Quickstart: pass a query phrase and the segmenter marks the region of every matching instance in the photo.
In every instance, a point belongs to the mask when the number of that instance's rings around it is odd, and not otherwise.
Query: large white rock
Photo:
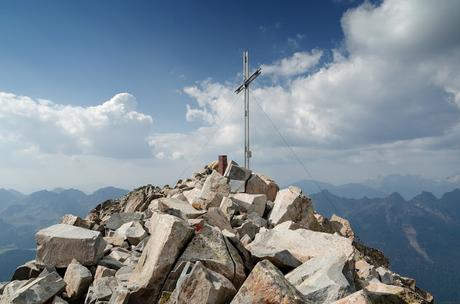
[[[356,238],[349,222],[349,221],[334,214],[333,214],[330,219],[329,221],[330,225],[333,230],[333,231],[338,233],[342,236],[347,237],[352,239]]]
[[[235,162],[231,162],[228,166],[224,174],[224,176],[228,178],[229,180],[230,191],[233,193],[241,192],[245,192],[245,185],[247,180],[248,180],[252,173],[252,171],[243,167],[238,166]]]
[[[257,213],[261,217],[264,215],[267,199],[265,194],[251,194],[241,193],[237,193],[233,195],[232,194],[231,198],[243,211],[249,213],[253,212]]]
[[[115,291],[118,285],[116,278],[112,277],[103,277],[93,281],[93,283],[90,287],[86,296],[84,304],[95,304],[104,303],[110,299],[112,295]]]
[[[262,227],[266,227],[267,225],[267,221],[254,212],[247,214],[246,220],[238,227],[234,228],[238,233],[241,236],[248,235],[252,241],[253,238],[254,240],[255,235],[259,232]]]
[[[132,221],[134,222],[129,222],[124,224],[118,228],[115,232],[113,237],[116,239],[125,240],[129,241],[130,244],[135,245],[136,245],[142,241],[147,235],[147,233],[141,224],[137,221]]]
[[[305,301],[302,294],[286,280],[281,272],[267,260],[263,260],[256,265],[230,304],[264,303],[270,303],[297,304],[310,303]]]
[[[204,211],[196,209],[188,203],[184,201],[178,199],[172,198],[162,198],[153,201],[149,206],[149,210],[153,211],[157,211],[159,210],[166,213],[170,213],[168,209],[176,210],[180,212],[180,213],[187,218],[196,218],[202,215]]]
[[[65,214],[61,219],[61,224],[66,224],[80,227],[89,229],[91,225],[90,222],[75,215],[69,214]]]
[[[193,229],[183,220],[174,216],[155,212],[152,216],[151,221],[151,229],[152,233],[149,239],[138,263],[130,279],[130,283],[136,287],[136,291],[130,295],[130,303],[156,303],[160,295],[161,287],[181,251],[193,235]]]
[[[64,276],[64,280],[66,284],[66,289],[67,297],[73,300],[79,299],[81,297],[85,294],[89,286],[91,285],[93,277],[90,271],[76,260],[74,259],[67,268]]]
[[[350,239],[335,235],[303,229],[289,230],[289,221],[272,229],[259,232],[256,236],[253,242],[249,243],[246,248],[255,256],[259,258],[263,258],[273,256],[277,253],[285,250],[289,251],[292,255],[302,263],[307,261],[312,258],[326,255],[331,252],[339,252],[346,256],[350,261],[354,255],[354,248]]]
[[[228,303],[236,293],[236,290],[232,283],[224,276],[205,267],[202,263],[198,261],[193,265],[189,262],[186,264],[168,303],[169,304],[192,303],[201,304],[224,304]]]
[[[355,291],[353,280],[353,267],[347,257],[339,253],[333,253],[323,256],[317,256],[307,261],[286,275],[286,279],[292,284],[304,295],[306,299],[310,300],[314,303],[330,303],[346,296]]]
[[[189,190],[183,191],[182,193],[185,197],[190,205],[191,204],[195,201],[195,200],[201,193],[201,189],[195,187]]]
[[[199,195],[193,200],[192,206],[198,209],[206,209],[210,207],[219,207],[223,197],[228,196],[230,191],[230,187],[227,182],[227,178],[223,177],[221,174],[216,171],[212,171],[212,173],[207,177]]]
[[[244,265],[242,260],[234,246],[226,239],[218,228],[206,224],[199,230],[198,230],[177,262],[192,262],[201,261],[205,267],[223,275],[230,280],[237,288],[241,285],[245,278]]]
[[[274,202],[274,205],[269,217],[269,223],[274,226],[287,221],[292,221],[303,225],[309,228],[312,228],[318,225],[318,224],[314,215],[314,211],[312,203],[310,199],[304,196],[300,188],[293,186],[287,188],[279,191]]]
[[[37,278],[26,281],[14,281],[12,285],[9,284],[5,290],[0,303],[3,304],[28,304],[32,303],[37,304],[41,304],[45,303],[63,290],[65,286],[64,280],[55,272],[49,272],[45,269]]]
[[[271,179],[261,174],[253,173],[249,179],[246,184],[246,193],[253,194],[265,194],[268,200],[273,202],[274,201],[279,190],[279,186]]]
[[[37,253],[36,262],[40,265],[50,265],[63,268],[68,266],[74,258],[85,266],[89,266],[97,264],[98,260],[102,257],[106,243],[100,233],[100,232],[64,224],[57,224],[41,230],[37,232],[36,236],[37,246]]]
[[[136,221],[140,221],[143,217],[143,213],[139,212],[125,212],[121,213],[113,213],[110,217],[105,224],[106,229],[116,230],[124,224],[129,222]]]
[[[224,213],[220,208],[216,207],[211,207],[211,209],[210,207],[205,215],[204,213],[203,219],[208,223],[213,226],[218,227],[221,231],[226,230],[227,230],[234,233],[234,231],[228,219]]]

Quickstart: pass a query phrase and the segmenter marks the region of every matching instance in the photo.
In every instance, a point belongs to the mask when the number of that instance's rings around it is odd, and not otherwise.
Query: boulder
[[[67,267],[74,258],[82,264],[86,266],[95,265],[103,255],[106,244],[100,232],[64,224],[57,224],[41,230],[37,232],[36,236],[37,244],[37,254],[36,261],[38,265],[50,265],[62,268]]]
[[[135,221],[139,221],[143,218],[143,214],[139,212],[132,212],[124,213],[126,212],[122,213],[113,213],[110,217],[105,224],[105,228],[112,230],[116,230],[126,223]]]
[[[74,258],[67,268],[64,276],[64,280],[66,284],[66,289],[67,297],[71,299],[71,300],[75,300],[80,298],[85,294],[92,282],[93,277],[90,271],[76,260]]]
[[[378,280],[379,276],[374,266],[370,264],[366,261],[364,259],[360,259],[355,262],[356,277],[357,283],[358,284],[362,287],[363,287],[367,286],[370,281],[374,280]]]
[[[152,233],[141,256],[139,262],[130,279],[130,284],[134,285],[136,289],[130,296],[130,303],[147,303],[149,302],[156,303],[160,295],[161,287],[178,256],[193,235],[193,229],[188,225],[186,221],[168,214],[161,214],[156,212],[152,215],[151,222],[151,229]]]
[[[336,232],[342,236],[352,239],[354,239],[355,236],[350,224],[348,220],[342,218],[334,214],[333,214],[330,219],[329,221],[330,225],[331,226],[333,231]]]
[[[279,186],[271,179],[261,174],[253,173],[247,182],[245,192],[251,194],[265,194],[268,201],[274,201],[279,190]]]
[[[221,231],[217,228],[205,224],[201,230],[197,232],[186,248],[185,250],[178,260],[180,262],[192,262],[201,261],[205,267],[223,275],[230,280],[237,288],[241,285],[245,278],[245,275],[243,262],[237,251],[230,242],[225,239]]]
[[[15,280],[17,281],[12,281],[4,284],[4,286],[2,282],[1,294],[0,299],[0,304],[10,304],[12,299],[15,295],[15,292],[20,288],[28,283],[33,280]]]
[[[301,293],[285,279],[282,273],[272,264],[268,260],[263,260],[256,265],[249,275],[244,283],[238,291],[236,295],[231,302],[231,304],[262,303],[273,303],[294,304],[306,303]]]
[[[155,193],[155,189],[152,185],[148,185],[137,189],[129,193],[121,199],[121,203],[124,212],[130,212],[143,211],[147,208],[149,203],[154,199],[158,198],[162,196],[161,194]]]
[[[87,293],[87,295],[84,304],[98,304],[104,301],[109,301],[112,295],[115,291],[118,285],[116,278],[112,277],[104,277],[94,280]]]
[[[14,281],[17,282],[24,282],[15,286],[9,290],[5,290],[2,299],[2,304],[31,304],[29,303],[40,304],[45,303],[61,292],[65,286],[65,282],[55,271],[49,272],[45,270],[37,278],[26,281]]]
[[[116,259],[109,255],[110,256],[104,256],[98,263],[98,265],[115,270],[117,270],[124,266],[124,264]]]
[[[104,277],[111,277],[115,276],[116,270],[108,268],[104,266],[98,265],[95,272],[94,276],[94,280]]]
[[[309,300],[314,303],[329,303],[349,295],[355,291],[353,280],[353,267],[347,257],[338,253],[333,253],[323,256],[317,256],[307,261],[286,275],[286,279],[292,284]]]
[[[286,221],[290,220],[297,223],[300,223],[311,229],[319,225],[318,224],[314,216],[313,206],[311,200],[303,195],[302,191],[298,187],[290,186],[291,187],[279,191],[274,202],[274,205],[269,217],[269,223],[274,226]]]
[[[90,222],[79,217],[71,214],[66,214],[62,217],[61,222],[61,224],[66,224],[89,229],[90,227],[91,229],[91,224]]]
[[[40,270],[37,266],[35,260],[30,261],[24,264],[17,267],[11,279],[11,281],[18,280],[27,280],[31,278],[35,278],[40,274]]]
[[[142,241],[147,235],[147,233],[144,229],[142,225],[137,221],[133,221],[124,224],[118,228],[115,232],[113,237],[118,240],[123,239],[123,240],[127,240],[130,244],[135,245],[136,245]]]
[[[221,202],[219,207],[227,218],[230,221],[237,211],[240,211],[240,207],[235,203],[233,201],[230,197],[224,197]]]
[[[346,256],[348,260],[352,260],[354,256],[354,250],[351,240],[340,236],[303,229],[289,230],[288,222],[275,227],[274,229],[261,231],[256,236],[253,242],[249,243],[246,247],[255,257],[262,258],[268,258],[274,256],[278,253],[287,250],[298,260],[303,263],[314,257],[324,256],[331,252],[340,252]]]
[[[124,266],[117,271],[115,275],[115,276],[120,283],[128,283],[130,279],[135,268],[135,266],[130,265],[128,266]]]
[[[234,229],[238,232],[238,234],[241,236],[247,235],[253,240],[256,234],[259,232],[260,228],[268,226],[267,225],[267,221],[254,212],[248,214],[246,219],[242,224],[242,225]]]
[[[221,231],[226,230],[231,231],[229,232],[234,232],[234,231],[228,219],[224,213],[220,208],[214,207],[212,207],[208,209],[207,213],[203,215],[203,219],[210,225],[218,227]]]
[[[263,217],[267,199],[265,194],[251,194],[241,193],[237,193],[233,195],[232,194],[231,198],[244,212],[248,213],[255,212],[261,217]]]
[[[154,211],[159,211],[170,214],[180,217],[184,216],[184,217],[189,219],[196,218],[204,214],[204,211],[195,209],[193,206],[186,202],[178,199],[172,198],[161,198],[154,201],[149,205],[149,210]],[[179,212],[175,214],[174,211]]]
[[[131,253],[129,250],[122,248],[118,247],[114,247],[109,255],[109,256],[122,263],[124,263],[131,257]]]
[[[129,289],[126,289],[128,288],[122,286],[118,286],[113,293],[108,302],[108,304],[128,304],[129,296]]]
[[[237,251],[242,259],[246,270],[251,271],[253,268],[255,264],[250,252],[246,249],[244,245],[238,238],[235,234],[227,230],[223,230],[222,233],[228,242],[230,242]]]
[[[385,268],[380,266],[381,267],[376,268],[376,272],[377,272],[381,282],[385,284],[393,285],[395,284],[397,279],[395,274],[391,271]]]
[[[223,197],[228,196],[230,189],[229,185],[227,183],[227,179],[221,175],[216,171],[212,171],[212,173],[207,177],[199,195],[197,196],[192,204],[192,206],[198,209],[206,209],[210,207],[219,207]]]
[[[194,187],[194,188],[182,192],[186,199],[189,204],[192,204],[195,200],[201,193],[201,189]]]
[[[229,303],[232,298],[236,294],[236,290],[232,283],[224,276],[205,267],[202,263],[198,261],[192,267],[192,264],[188,262],[185,266],[183,271],[177,283],[177,285],[169,300],[168,304],[192,303],[201,304],[224,304]]]
[[[229,180],[230,191],[233,193],[241,192],[245,192],[245,185],[247,180],[248,180],[252,173],[252,171],[243,167],[238,166],[236,163],[232,162],[227,166],[226,172],[225,170],[224,176],[228,178]]]

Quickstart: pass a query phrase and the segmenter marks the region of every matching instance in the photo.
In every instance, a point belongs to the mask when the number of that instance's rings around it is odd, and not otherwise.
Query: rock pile
[[[90,212],[85,220],[69,214],[64,216],[61,223],[39,231],[36,236],[38,246],[36,259],[18,267],[10,282],[0,284],[0,304],[51,303],[119,304],[136,303],[201,304],[286,303],[433,303],[433,296],[417,287],[414,280],[389,271],[388,261],[383,254],[356,241],[349,222],[337,216],[327,219],[314,212],[312,201],[298,188],[290,187],[280,190],[276,183],[269,178],[241,167],[232,161],[223,175],[217,172],[215,163],[206,166],[204,170],[185,180],[179,180],[173,188],[166,186],[162,188],[149,185],[136,189],[120,199],[103,202]]]

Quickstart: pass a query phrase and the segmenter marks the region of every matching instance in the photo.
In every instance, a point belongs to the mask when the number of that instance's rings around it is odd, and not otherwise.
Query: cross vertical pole
[[[244,140],[245,144],[244,151],[244,156],[245,168],[249,169],[250,165],[250,159],[252,155],[250,148],[250,144],[249,135],[250,135],[249,128],[249,86],[261,73],[261,68],[258,68],[253,74],[249,76],[249,60],[248,51],[243,51],[243,82],[235,91],[236,95],[237,94],[244,90]]]
[[[249,86],[245,84],[244,91],[244,133],[245,147],[244,151],[245,159],[245,168],[249,169],[250,164],[249,163],[250,156],[249,135]],[[243,77],[244,77],[243,82],[244,84],[248,80],[249,74],[249,64],[248,51],[244,51],[243,56],[243,72],[244,70]]]

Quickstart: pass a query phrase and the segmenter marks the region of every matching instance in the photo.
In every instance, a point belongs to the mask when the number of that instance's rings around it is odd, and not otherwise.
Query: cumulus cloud
[[[289,78],[288,83],[254,87],[251,93],[252,107],[252,143],[258,159],[278,157],[277,162],[284,157],[273,152],[273,148],[282,145],[274,130],[256,104],[260,105],[269,115],[290,143],[304,156],[311,150],[322,154],[308,160],[317,161],[326,154],[330,160],[334,157],[355,167],[360,158],[363,164],[371,162],[404,165],[412,161],[430,158],[441,162],[443,157],[458,164],[458,140],[460,132],[460,20],[455,14],[460,10],[460,1],[403,1],[387,0],[378,5],[366,3],[345,13],[342,19],[345,46],[340,50],[316,50],[296,53],[269,65],[262,65],[263,74]],[[241,142],[242,126],[242,103],[237,103],[235,111],[231,112],[234,86],[206,81],[199,85],[184,89],[185,93],[197,100],[195,105],[187,105],[187,120],[202,121],[204,126],[182,135],[181,145],[174,145],[174,152],[187,155],[190,141],[202,143],[210,139],[212,134],[221,139],[220,144],[229,148]],[[177,135],[161,134],[162,152],[168,154],[167,143],[176,140]],[[315,69],[325,52],[333,52],[332,60]],[[234,149],[228,153],[242,152]]]
[[[0,142],[7,142],[10,147],[15,147],[19,151],[34,151],[36,153],[75,155],[82,154],[121,158],[128,158],[145,157],[150,155],[150,150],[146,139],[150,133],[153,121],[151,116],[136,111],[136,99],[132,95],[125,93],[117,94],[109,100],[97,106],[83,107],[59,104],[46,100],[14,95],[10,93],[0,92]]]
[[[272,64],[266,65],[262,65],[263,74],[268,75],[281,76],[285,77],[298,75],[306,72],[318,64],[323,54],[321,50],[315,49],[310,52],[298,52],[294,53],[291,57],[282,59]]]

